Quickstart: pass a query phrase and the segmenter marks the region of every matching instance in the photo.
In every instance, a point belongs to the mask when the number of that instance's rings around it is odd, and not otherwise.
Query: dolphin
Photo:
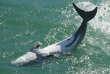
[[[43,48],[38,48],[41,46],[39,45],[38,45],[34,47],[28,52],[22,56],[21,56],[14,61],[11,61],[11,65],[22,65],[26,63],[28,63],[34,61],[41,60],[42,58],[50,56],[55,54],[56,53],[60,53],[65,52],[69,50],[73,49],[79,45],[79,44],[83,39],[85,35],[87,27],[87,22],[95,17],[95,16],[97,12],[97,6],[94,10],[90,11],[85,11],[79,8],[73,3],[73,5],[78,14],[82,17],[83,20],[79,28],[74,34],[75,35],[73,35],[69,38],[64,40],[48,46]]]

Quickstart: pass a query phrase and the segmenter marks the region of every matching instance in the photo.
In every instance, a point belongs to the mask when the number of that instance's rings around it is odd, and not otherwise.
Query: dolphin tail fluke
[[[87,12],[83,10],[82,10],[79,8],[73,3],[73,5],[78,14],[83,18],[83,21],[87,21],[86,22],[90,20],[95,17],[95,16],[97,12],[97,6],[94,10],[90,11],[87,11]]]

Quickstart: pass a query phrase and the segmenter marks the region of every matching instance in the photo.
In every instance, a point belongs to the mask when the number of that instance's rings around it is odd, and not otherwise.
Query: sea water
[[[109,74],[110,72],[110,1],[108,0],[0,0],[0,74]],[[83,40],[78,47],[78,48],[74,49],[70,52],[66,53],[59,58],[52,57],[44,60],[36,64],[26,67],[19,67],[10,65],[10,62],[14,60],[29,51],[29,49],[39,44],[41,45],[40,48],[42,48],[60,41],[65,39],[69,37],[75,33],[75,32],[79,27],[82,21],[82,19],[77,13],[74,8],[72,4],[73,2],[79,7],[82,9],[87,11],[92,10],[96,7],[98,7],[98,10],[96,15],[95,18],[88,22],[86,35],[85,36]]]

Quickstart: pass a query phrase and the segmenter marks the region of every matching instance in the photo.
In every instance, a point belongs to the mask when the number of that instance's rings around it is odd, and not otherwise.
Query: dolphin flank
[[[69,38],[64,40],[48,46],[44,48],[40,49],[40,47],[39,49],[40,45],[38,45],[35,47],[34,47],[28,52],[22,56],[18,58],[14,61],[11,62],[12,65],[22,65],[26,63],[30,63],[30,62],[42,59],[44,57],[50,56],[56,54],[54,53],[59,53],[67,51],[71,49],[73,49],[79,45],[79,44],[83,39],[85,35],[87,27],[87,22],[93,18],[94,18],[97,12],[97,6],[94,10],[90,11],[86,11],[82,10],[79,8],[73,3],[73,5],[78,14],[82,17],[83,21],[80,26],[78,30],[76,31],[74,35]]]

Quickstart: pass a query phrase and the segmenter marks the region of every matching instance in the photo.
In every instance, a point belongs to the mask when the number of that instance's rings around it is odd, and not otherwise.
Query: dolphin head
[[[40,58],[38,53],[37,52],[39,46],[38,45],[35,47],[31,48],[29,52],[26,53],[22,56],[21,56],[14,61],[11,61],[11,65],[17,65],[17,66],[26,64],[34,61],[39,60],[39,58]]]
[[[17,66],[21,65],[26,64],[32,61],[35,61],[37,58],[36,53],[31,52],[27,52],[27,53],[22,56],[21,56],[14,61],[11,61],[11,65],[19,65]]]

